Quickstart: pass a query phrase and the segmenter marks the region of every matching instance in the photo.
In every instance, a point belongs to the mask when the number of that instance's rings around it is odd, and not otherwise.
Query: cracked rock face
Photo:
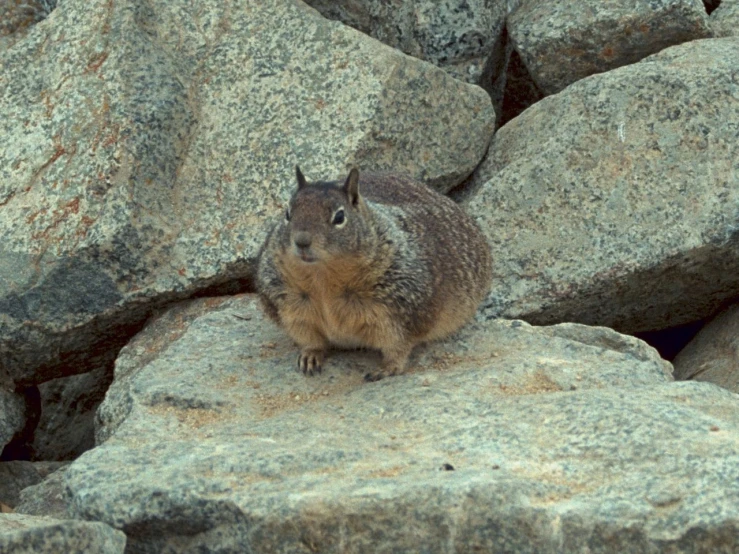
[[[481,89],[455,80],[439,69],[399,53],[347,27],[326,20],[302,3],[284,0],[253,3],[106,1],[66,0],[13,47],[0,53],[0,194],[0,239],[0,370],[16,383],[31,384],[95,368],[99,359],[120,347],[157,305],[233,279],[249,280],[252,262],[264,237],[266,219],[281,211],[293,188],[294,165],[298,161],[311,179],[334,177],[353,164],[365,169],[404,171],[444,191],[467,178],[484,154],[495,124],[490,98]]]
[[[525,0],[510,17],[507,26],[513,44],[539,88],[547,94],[552,94],[585,77],[636,62],[667,47],[712,36],[706,12],[701,0],[589,0],[582,2],[572,2],[568,0]]]
[[[739,98],[739,38],[701,40],[670,48],[639,63],[585,79],[554,96],[547,97],[499,130],[474,179],[475,192],[465,207],[477,219],[493,247],[493,288],[483,307],[485,314],[521,318],[540,324],[568,321],[609,326],[627,332],[662,329],[705,318],[739,292]]]
[[[521,322],[481,321],[470,325],[452,339],[420,349],[411,360],[411,373],[367,385],[361,377],[380,357],[368,352],[335,352],[329,357],[323,375],[307,379],[294,369],[296,347],[261,315],[250,295],[188,302],[163,314],[121,352],[114,384],[100,411],[99,441],[105,441],[73,463],[64,476],[72,516],[100,520],[124,531],[134,551],[216,552],[310,550],[332,552],[402,549],[450,551],[661,551],[700,552],[733,542],[736,532],[739,459],[736,437],[739,402],[734,395],[708,384],[671,383],[670,366],[645,344],[607,329],[567,324],[538,330]]]

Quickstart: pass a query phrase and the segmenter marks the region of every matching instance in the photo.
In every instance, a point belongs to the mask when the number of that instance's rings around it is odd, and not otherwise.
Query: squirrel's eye
[[[290,221],[291,215],[288,207],[285,212],[285,217],[286,221]]]
[[[340,209],[335,212],[335,213],[332,220],[332,224],[335,225],[339,226],[343,224],[346,220],[344,210]]]

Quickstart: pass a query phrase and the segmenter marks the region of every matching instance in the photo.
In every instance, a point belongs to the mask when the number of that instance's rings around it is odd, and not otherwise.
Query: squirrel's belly
[[[332,345],[342,348],[349,348],[368,347],[379,348],[387,342],[387,333],[391,332],[389,315],[385,306],[371,301],[360,301],[353,299],[340,298],[328,304],[323,305],[322,331],[324,335]]]
[[[326,333],[327,341],[333,346],[344,349],[350,349],[367,347],[372,346],[359,337],[353,336],[348,336],[341,334]]]

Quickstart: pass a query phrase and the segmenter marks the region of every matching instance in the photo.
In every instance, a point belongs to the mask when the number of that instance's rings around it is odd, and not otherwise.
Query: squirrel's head
[[[297,187],[284,214],[282,243],[287,254],[307,264],[325,262],[337,257],[361,253],[363,245],[370,239],[372,232],[368,224],[369,212],[359,190],[359,173],[356,167],[352,169],[343,184],[338,181],[319,181],[309,183],[303,175],[300,168],[296,166]]]

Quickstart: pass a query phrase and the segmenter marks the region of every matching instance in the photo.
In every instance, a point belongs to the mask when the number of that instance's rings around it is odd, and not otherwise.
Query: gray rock
[[[25,422],[25,404],[22,398],[17,394],[4,390],[0,387],[0,452],[13,438],[18,433],[24,428]]]
[[[208,411],[238,409],[243,418],[260,417],[260,398],[284,398],[287,403],[296,395],[305,397],[300,404],[327,391],[331,395],[363,387],[363,376],[379,362],[379,353],[366,354],[346,352],[328,358],[327,368],[336,365],[346,369],[329,377],[329,387],[325,378],[307,380],[293,371],[298,350],[288,337],[257,310],[252,297],[248,295],[229,300],[225,297],[184,302],[169,309],[155,319],[122,350],[116,362],[115,379],[97,413],[97,444],[105,442],[130,415],[131,411],[148,405]],[[535,329],[523,321],[482,321],[469,325],[448,341],[417,349],[410,361],[411,373],[424,369],[463,369],[468,376],[484,373],[491,386],[520,390],[538,386],[540,373],[545,372],[547,385],[557,390],[611,386],[643,386],[671,380],[672,367],[653,349],[638,339],[621,335],[609,329],[567,324]],[[239,382],[245,364],[256,368],[247,372],[248,387],[210,387],[216,374],[222,374],[216,382]],[[418,374],[414,382],[435,378],[433,374]],[[592,372],[591,366],[603,364],[597,373]],[[495,373],[502,367],[510,367],[506,371]],[[170,431],[162,427],[165,437]]]
[[[64,484],[63,480],[67,465],[63,463],[61,468],[55,471],[38,483],[23,489],[20,493],[18,503],[15,507],[15,512],[29,515],[44,516],[60,519],[69,519],[66,500],[64,496]]]
[[[716,37],[739,36],[739,0],[722,0],[720,4],[711,15],[709,22]]]
[[[538,324],[565,321],[602,325],[628,332],[662,329],[701,319],[715,312],[721,304],[739,293],[739,155],[736,69],[739,65],[739,38],[701,40],[670,48],[641,62],[581,81],[555,96],[544,99],[498,130],[486,159],[474,177],[466,208],[479,222],[492,245],[494,265],[493,288],[484,306],[484,314],[525,319]]]
[[[693,40],[712,36],[706,12],[701,0],[590,0],[583,2],[572,2],[568,0],[525,0],[510,17],[507,25],[511,40],[537,85],[547,94],[552,94],[585,77],[636,62],[667,47]]]
[[[328,21],[300,2],[285,0],[249,3],[238,9],[214,0],[205,2],[124,0],[119,2],[66,0],[43,22],[32,27],[25,39],[0,54],[3,76],[0,82],[0,237],[5,247],[0,254],[0,362],[16,383],[28,384],[94,369],[97,359],[121,347],[155,306],[237,279],[247,283],[267,218],[280,213],[293,188],[294,164],[299,161],[310,178],[334,176],[354,163],[365,169],[404,171],[443,191],[466,179],[483,156],[495,125],[491,101],[482,89],[458,81],[432,65],[408,57],[342,25]]]
[[[364,552],[368,551],[485,552],[730,552],[737,548],[739,509],[735,500],[739,491],[739,398],[710,384],[670,382],[667,365],[652,349],[610,330],[564,325],[539,330],[519,321],[477,321],[447,342],[431,345],[417,352],[411,373],[367,385],[361,375],[380,358],[368,352],[341,352],[330,357],[323,375],[306,379],[295,370],[296,347],[257,311],[251,296],[186,302],[161,316],[120,353],[120,372],[100,410],[107,441],[75,461],[65,473],[71,512],[75,517],[98,519],[125,531],[133,552]]]
[[[306,0],[307,4],[311,5],[327,18],[338,20],[414,57],[430,62],[446,70],[456,78],[470,83],[482,84],[494,77],[489,72],[496,64],[492,62],[496,56],[503,57],[501,36],[504,29],[507,10],[506,0],[417,0],[409,1],[391,0]]]
[[[307,4],[311,5],[327,18],[340,21],[407,54],[437,65],[459,80],[480,85],[489,93],[498,118],[501,118],[506,76],[506,69],[512,49],[505,35],[505,21],[511,2],[504,0],[417,0],[410,1],[387,0],[306,0]]]
[[[15,508],[19,503],[21,491],[26,488],[37,484],[50,474],[60,468],[63,464],[55,462],[8,461],[10,462],[0,462],[0,503]]]
[[[735,304],[718,315],[700,331],[692,341],[674,358],[675,378],[712,382],[739,394],[739,304]]]
[[[51,380],[40,385],[41,407],[40,419],[34,433],[34,439],[32,445],[36,458],[46,460],[72,460],[94,446],[94,426],[95,412],[102,401],[113,378],[113,359],[108,366],[102,366],[89,373]]]
[[[10,47],[20,40],[25,37],[30,27],[47,18],[56,6],[56,0],[3,0],[0,4],[0,51]]]
[[[0,552],[7,554],[88,554],[92,553],[107,554],[116,554],[124,552],[126,541],[125,535],[102,523],[52,519],[18,514],[0,514]]]

